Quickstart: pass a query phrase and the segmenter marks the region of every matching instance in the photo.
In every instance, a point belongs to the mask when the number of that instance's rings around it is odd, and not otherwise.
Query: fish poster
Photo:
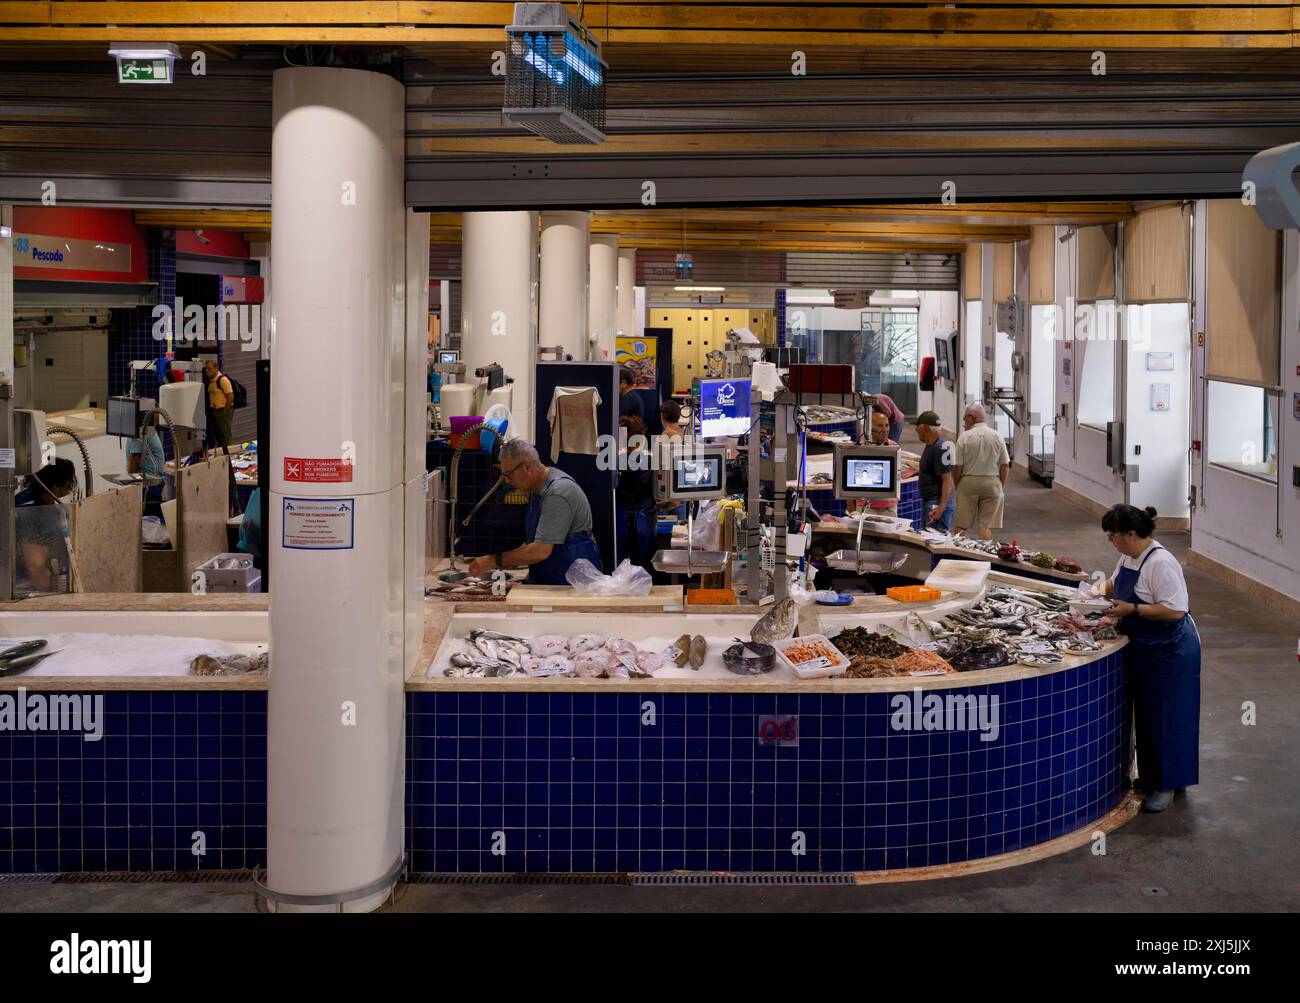
[[[654,388],[657,384],[657,339],[649,337],[625,337],[621,336],[616,338],[616,360],[620,366],[631,368],[633,372],[635,381],[634,386],[639,389]]]

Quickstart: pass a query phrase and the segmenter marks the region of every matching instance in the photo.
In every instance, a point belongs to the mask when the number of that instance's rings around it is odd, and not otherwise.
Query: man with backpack
[[[237,405],[234,382],[220,370],[215,360],[207,359],[204,365],[204,376],[207,384],[209,420],[209,446],[228,446],[231,440],[233,411]]]

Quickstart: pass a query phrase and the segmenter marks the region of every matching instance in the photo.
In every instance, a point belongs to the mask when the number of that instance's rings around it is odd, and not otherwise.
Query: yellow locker
[[[721,314],[716,314],[712,309],[702,309],[699,314],[699,373],[701,377],[707,375],[707,355],[711,350],[722,347],[724,329],[721,325]]]

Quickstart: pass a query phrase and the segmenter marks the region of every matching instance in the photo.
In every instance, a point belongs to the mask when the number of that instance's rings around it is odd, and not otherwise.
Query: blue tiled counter
[[[84,694],[103,698],[103,737],[90,741],[86,732],[0,729],[0,873],[54,873],[74,871],[179,871],[260,867],[266,864],[266,690],[207,689],[135,691],[49,691],[23,688],[0,691],[0,698],[49,699]]]
[[[408,847],[413,870],[437,872],[786,871],[849,871],[924,867],[970,861],[1039,844],[1092,824],[1118,805],[1127,789],[1128,736],[1122,650],[1075,667],[1006,681],[923,690],[924,695],[997,698],[998,735],[984,742],[978,729],[925,730],[925,718],[907,717],[909,730],[891,727],[891,713],[916,696],[899,681],[899,692],[824,692],[803,684],[798,692],[580,691],[434,689],[408,692]],[[797,716],[797,745],[764,745],[758,739],[759,718]]]

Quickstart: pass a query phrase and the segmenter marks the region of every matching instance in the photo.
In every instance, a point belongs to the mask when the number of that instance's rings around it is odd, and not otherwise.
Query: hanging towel
[[[557,462],[561,452],[588,455],[598,454],[596,407],[603,402],[596,387],[560,387],[555,389],[547,414],[551,435],[551,463]]]

